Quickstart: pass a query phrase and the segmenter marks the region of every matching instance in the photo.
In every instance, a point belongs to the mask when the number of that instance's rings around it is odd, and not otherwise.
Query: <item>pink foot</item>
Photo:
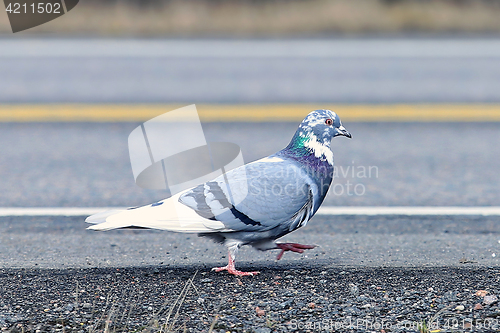
[[[276,243],[277,248],[281,249],[281,252],[280,252],[277,257],[277,261],[281,259],[285,251],[290,251],[299,253],[303,253],[305,249],[312,249],[316,247],[316,245],[306,245],[295,243]]]
[[[236,276],[253,276],[259,274],[259,272],[258,271],[252,272],[245,272],[239,271],[235,269],[234,259],[232,257],[230,253],[229,253],[228,257],[229,257],[228,265],[223,267],[218,267],[212,268],[212,270],[218,272],[223,271],[227,271],[227,272]]]
[[[258,271],[250,272],[244,272],[236,270],[234,267],[232,268],[228,265],[223,267],[216,267],[211,269],[216,272],[225,271],[236,276],[253,276],[259,274],[259,272]]]

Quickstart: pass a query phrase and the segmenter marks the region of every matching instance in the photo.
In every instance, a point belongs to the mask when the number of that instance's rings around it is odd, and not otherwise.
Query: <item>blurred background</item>
[[[83,0],[78,5],[78,11],[28,32],[31,34],[60,34],[68,36],[161,37],[215,37],[279,37],[349,35],[366,34],[439,33],[461,35],[471,35],[479,33],[494,33],[500,31],[500,2],[495,0],[294,0],[124,0]],[[0,25],[0,31],[9,34],[11,30],[4,13]]]
[[[143,204],[163,198],[164,192],[142,190],[135,186],[128,156],[127,135],[142,122],[180,106],[196,103],[209,141],[228,141],[238,143],[247,162],[276,152],[287,144],[300,120],[314,108],[330,108],[338,113],[354,139],[336,138],[333,143],[338,175],[325,204],[344,206],[499,205],[500,133],[500,0],[264,0],[104,1],[84,0],[64,16],[39,26],[13,35],[5,10],[0,12],[0,170],[0,206],[127,206]]]

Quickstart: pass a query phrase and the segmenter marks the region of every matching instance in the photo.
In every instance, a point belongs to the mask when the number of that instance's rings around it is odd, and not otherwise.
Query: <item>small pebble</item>
[[[484,304],[489,305],[494,303],[499,299],[494,295],[489,295],[485,296],[483,300]]]
[[[466,308],[462,305],[459,305],[454,309],[458,311],[462,311]]]
[[[475,304],[475,305],[473,309],[476,310],[482,310],[483,308],[483,306],[479,303]]]
[[[357,285],[350,283],[352,284],[349,284],[350,289],[350,293],[355,296],[357,296],[359,292]]]
[[[265,314],[265,310],[260,309],[257,305],[257,307],[255,309],[257,316],[264,316]]]
[[[483,297],[487,295],[488,293],[488,291],[484,290],[478,290],[475,294],[476,296]]]

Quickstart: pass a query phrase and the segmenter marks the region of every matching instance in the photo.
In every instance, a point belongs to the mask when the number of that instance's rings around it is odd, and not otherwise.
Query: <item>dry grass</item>
[[[179,319],[187,317],[183,310],[183,305],[187,298],[188,294],[200,296],[200,292],[193,282],[198,272],[197,270],[190,279],[186,281],[181,291],[177,296],[172,295],[172,298],[167,298],[163,305],[154,313],[148,324],[138,329],[129,327],[130,317],[135,308],[140,308],[142,305],[132,296],[128,294],[128,300],[124,304],[123,300],[127,295],[122,295],[121,302],[115,293],[111,292],[107,295],[105,307],[96,308],[95,303],[92,308],[92,325],[83,328],[90,333],[96,333],[98,332],[109,333],[132,332],[155,333],[187,332],[186,322],[179,323]],[[213,318],[210,327],[207,327],[208,333],[212,333],[220,315],[216,314]],[[207,308],[203,305],[204,312],[208,315]],[[77,287],[76,299],[78,300],[78,285]],[[220,304],[216,311],[218,312],[220,308]],[[189,292],[194,289],[194,293]]]
[[[420,32],[500,32],[500,1],[496,0],[483,1],[475,0],[432,0],[303,0],[281,1],[271,0],[265,1],[195,0],[154,1],[140,7],[129,2],[119,1],[114,3],[90,1],[81,1],[79,5],[67,15],[48,23],[30,30],[29,33],[60,33],[74,35],[141,36],[286,36],[308,35],[322,33],[369,33]],[[11,32],[6,13],[0,14],[0,32]]]

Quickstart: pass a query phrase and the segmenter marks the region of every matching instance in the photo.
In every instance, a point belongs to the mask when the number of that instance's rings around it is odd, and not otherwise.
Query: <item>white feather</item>
[[[333,154],[332,150],[328,146],[321,143],[317,141],[317,139],[315,135],[311,134],[309,139],[308,140],[304,142],[304,146],[308,148],[313,150],[315,157],[322,159],[326,159],[327,162],[331,165],[333,165]]]
[[[263,158],[255,162],[268,163],[276,163],[283,162],[283,159],[275,156],[273,157],[269,157]]]
[[[181,192],[170,198],[163,201],[161,205],[154,206],[148,205],[133,209],[116,212],[104,212],[93,215],[87,218],[86,222],[97,223],[100,218],[102,222],[89,227],[88,229],[95,230],[108,230],[131,227],[137,227],[189,233],[232,231],[231,229],[227,229],[222,222],[206,219],[197,214],[196,212],[178,201],[179,197],[185,192]]]

